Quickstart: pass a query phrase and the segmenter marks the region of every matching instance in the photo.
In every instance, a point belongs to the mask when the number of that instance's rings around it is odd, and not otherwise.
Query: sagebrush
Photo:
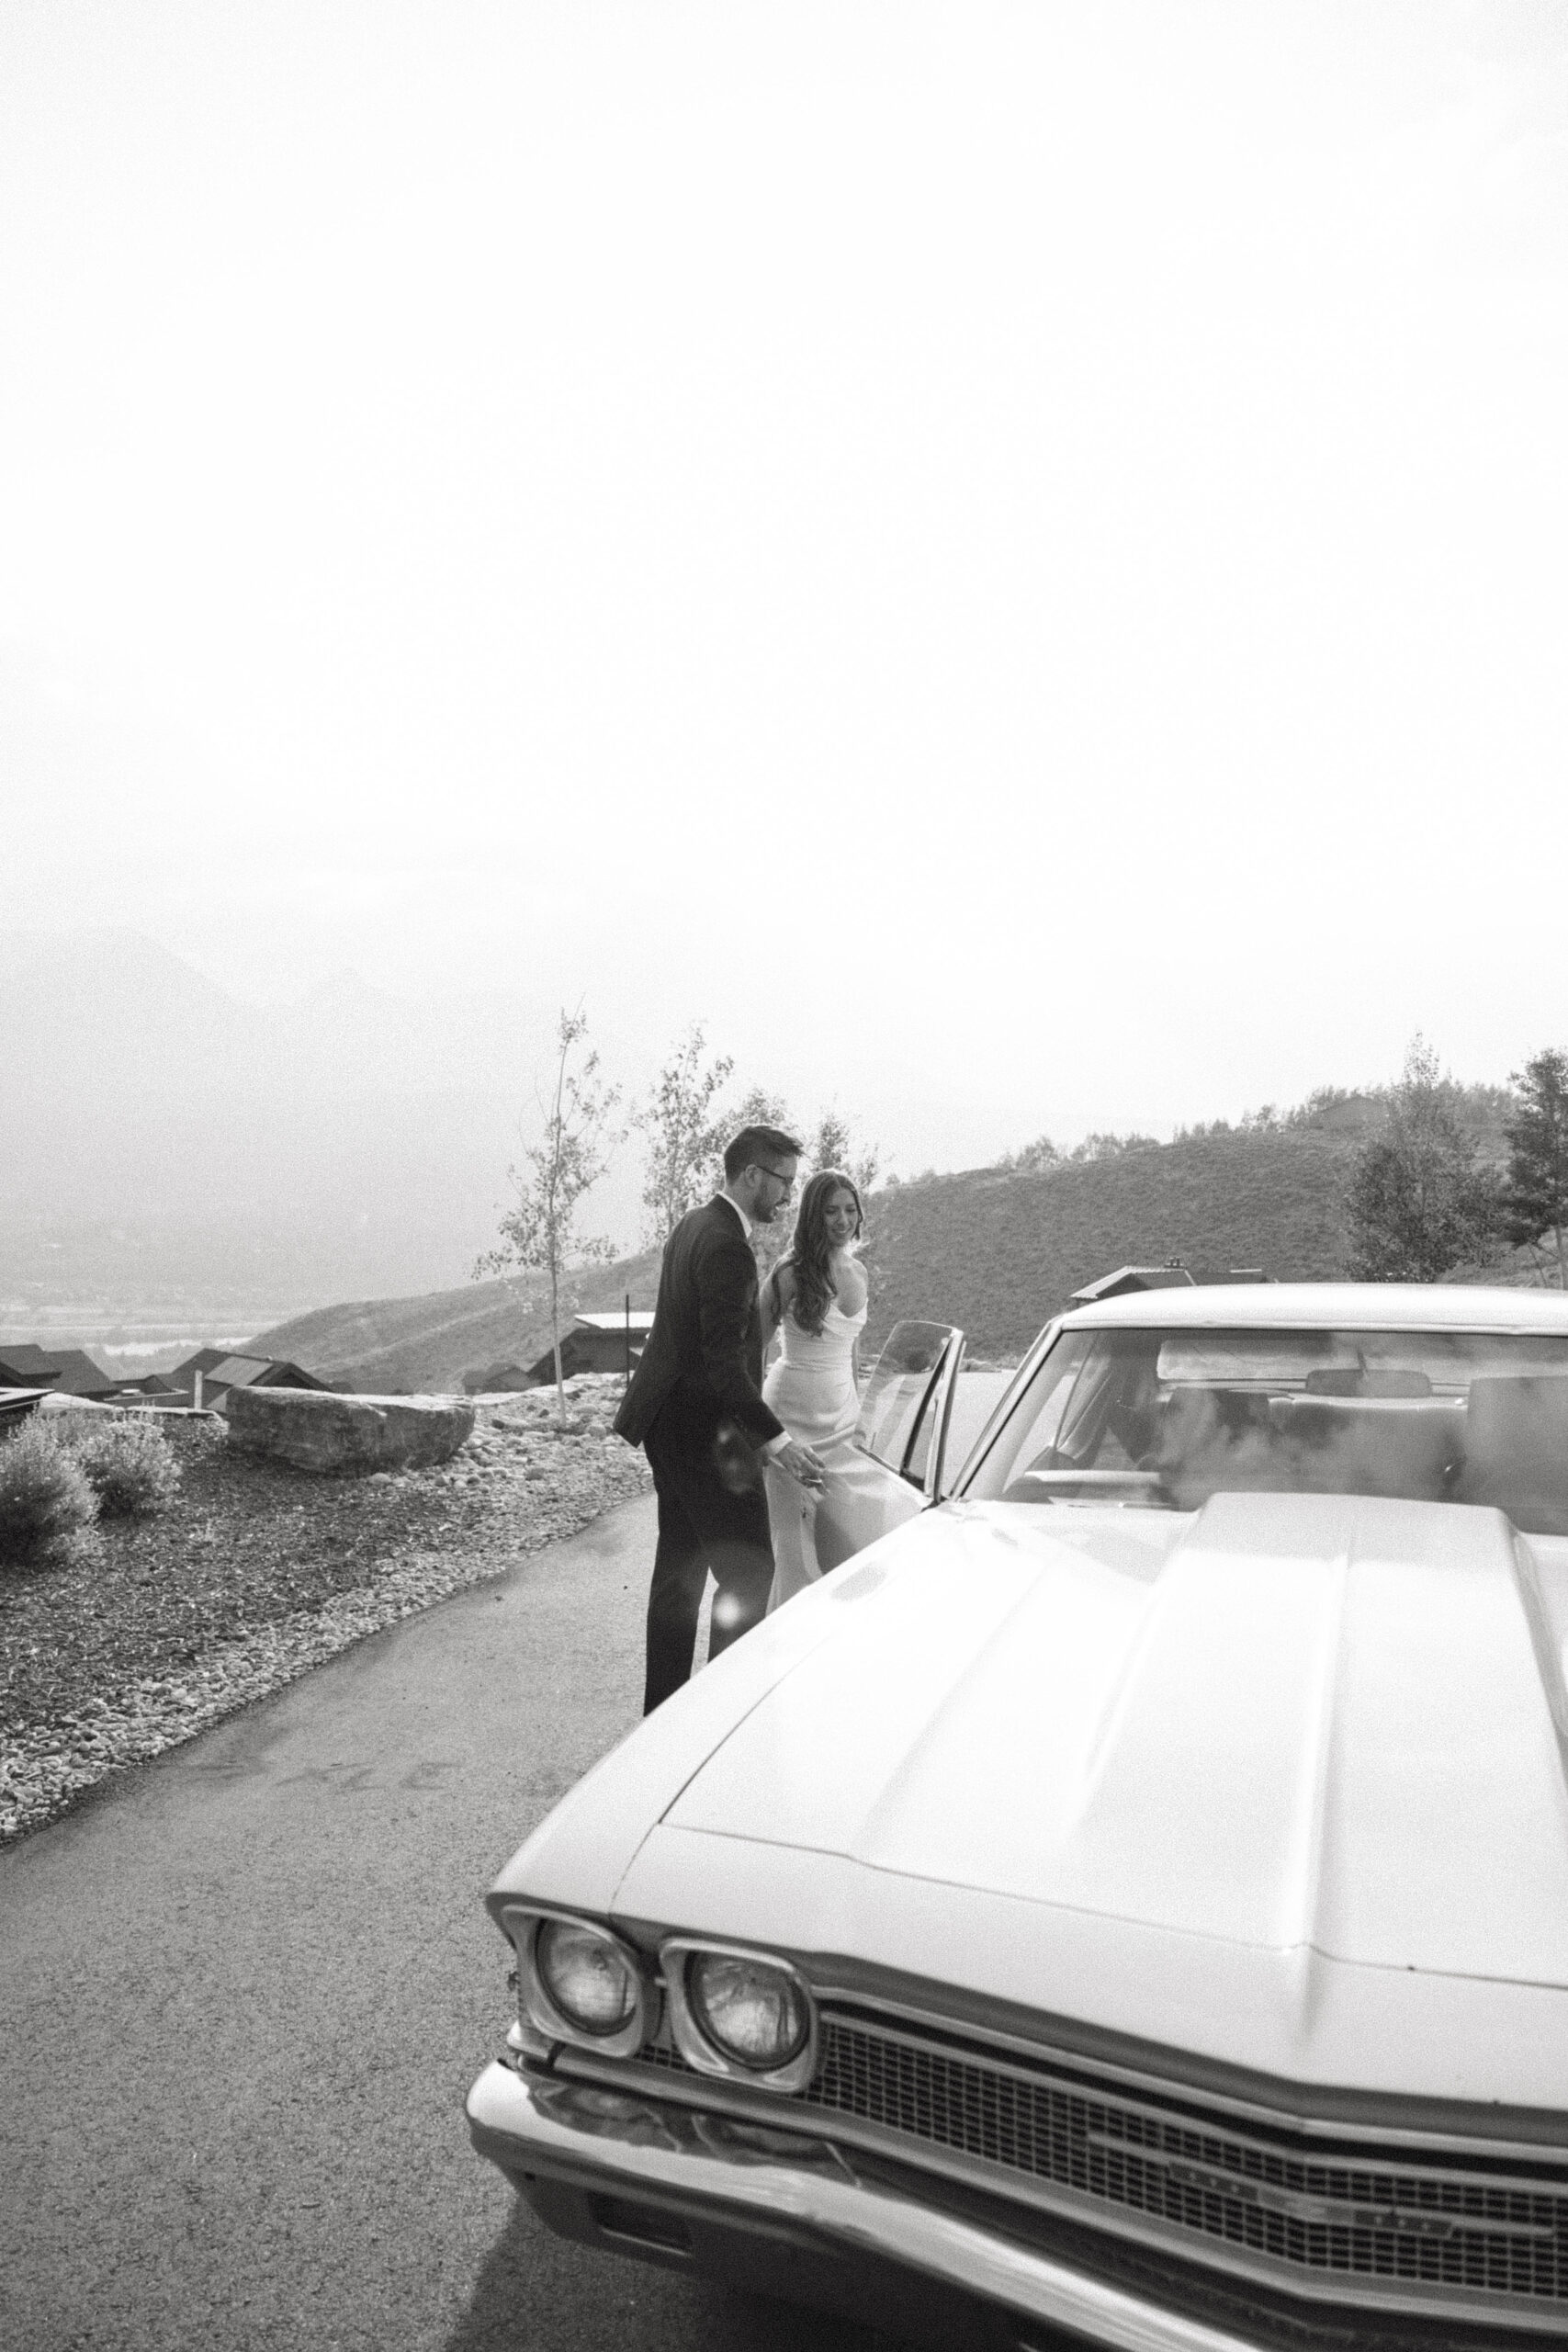
[[[178,1464],[164,1434],[145,1419],[99,1419],[94,1417],[70,1431],[69,1446],[96,1496],[99,1513],[104,1518],[149,1516],[166,1507],[179,1488]]]
[[[34,1418],[0,1444],[0,1566],[35,1566],[64,1551],[96,1518],[98,1501],[81,1462],[45,1422]]]

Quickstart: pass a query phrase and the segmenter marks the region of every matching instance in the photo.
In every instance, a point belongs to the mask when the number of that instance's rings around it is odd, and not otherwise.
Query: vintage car
[[[866,2316],[892,2334],[1035,2346],[1070,2341],[1157,2352],[1322,2346],[1429,2352],[1568,2339],[1568,1296],[1480,1289],[1259,1285],[1156,1291],[1094,1305],[1051,1324],[952,1475],[961,1339],[934,1326],[896,1331],[864,1399],[862,1442],[885,1471],[887,1532],[733,1646],[592,1770],[515,1854],[488,1900],[515,1957],[517,2021],[468,2098],[471,2135],[555,2229],[583,2241]]]

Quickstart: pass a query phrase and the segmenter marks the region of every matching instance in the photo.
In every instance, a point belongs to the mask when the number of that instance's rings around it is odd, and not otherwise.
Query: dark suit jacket
[[[663,1405],[678,1397],[689,1424],[716,1430],[721,1420],[733,1420],[758,1445],[781,1434],[783,1426],[761,1396],[762,1345],[755,1262],[738,1214],[727,1200],[716,1198],[681,1219],[664,1250],[654,1320],[614,1427],[631,1444],[639,1444]]]

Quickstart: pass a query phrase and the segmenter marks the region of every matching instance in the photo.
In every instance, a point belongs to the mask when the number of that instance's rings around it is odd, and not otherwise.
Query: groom
[[[615,1423],[616,1433],[646,1451],[658,1497],[658,1540],[648,1612],[645,1715],[690,1678],[701,1599],[710,1567],[716,1582],[708,1650],[714,1656],[757,1623],[764,1611],[773,1567],[767,1506],[757,1462],[758,1451],[808,1487],[821,1482],[821,1464],[810,1448],[791,1439],[761,1396],[762,1347],[756,1267],[750,1244],[753,1226],[772,1223],[793,1192],[801,1146],[776,1127],[755,1125],[743,1128],[725,1149],[723,1189],[713,1200],[682,1218],[665,1246],[653,1325]]]

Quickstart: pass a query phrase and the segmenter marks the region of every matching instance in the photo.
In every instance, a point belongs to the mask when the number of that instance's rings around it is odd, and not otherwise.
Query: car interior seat
[[[1462,1464],[1456,1492],[1458,1501],[1502,1508],[1527,1532],[1568,1534],[1568,1376],[1549,1374],[1515,1377],[1480,1377],[1471,1383],[1466,1411]]]

